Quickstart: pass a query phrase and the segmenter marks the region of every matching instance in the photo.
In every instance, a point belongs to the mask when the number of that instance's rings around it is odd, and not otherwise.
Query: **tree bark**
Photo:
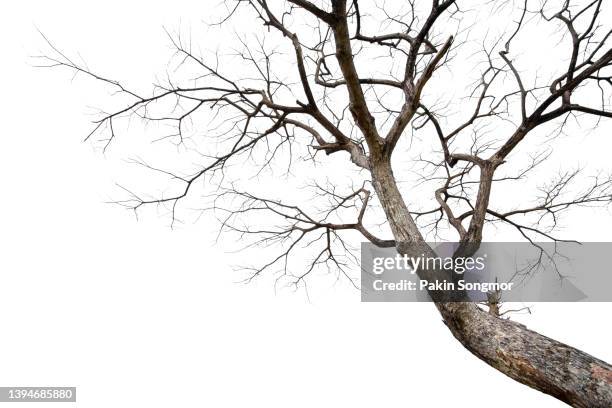
[[[612,366],[584,352],[527,329],[524,325],[494,316],[480,309],[476,304],[467,302],[444,302],[436,301],[436,306],[442,316],[444,322],[458,341],[473,354],[494,368],[515,380],[554,397],[574,407],[587,408],[612,408]],[[415,255],[407,252],[417,244],[419,254],[428,247],[415,224],[411,216],[395,181],[389,160],[372,158],[371,168],[373,183],[396,240],[397,249],[400,254]],[[422,279],[435,278],[435,273],[426,270],[427,276],[418,275]]]
[[[460,343],[476,356],[491,366],[513,379],[552,396],[574,407],[587,408],[612,408],[612,366],[586,353],[537,333],[516,322],[496,317],[482,310],[472,303],[437,303],[436,305],[448,327]]]

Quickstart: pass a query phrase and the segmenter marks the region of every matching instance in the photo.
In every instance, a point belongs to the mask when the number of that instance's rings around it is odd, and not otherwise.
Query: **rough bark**
[[[612,408],[612,366],[586,353],[537,333],[516,322],[494,316],[480,309],[476,304],[467,302],[445,302],[437,301],[436,305],[445,323],[457,340],[473,354],[491,366],[513,379],[556,398],[574,407],[587,408]],[[378,161],[374,160],[372,166],[373,183],[396,240],[397,250],[401,253],[405,253],[417,243],[421,252],[426,245],[409,212],[395,181],[390,164],[387,160]],[[429,270],[426,277],[419,274],[420,279],[430,279],[438,277]],[[432,299],[436,299],[437,294],[432,294]]]
[[[587,408],[608,408],[612,406],[612,366],[584,352],[530,330],[518,323],[508,320],[499,318],[485,312],[472,303],[437,303],[436,305],[446,324],[457,339],[473,354],[491,366],[513,379],[552,396],[574,407]]]

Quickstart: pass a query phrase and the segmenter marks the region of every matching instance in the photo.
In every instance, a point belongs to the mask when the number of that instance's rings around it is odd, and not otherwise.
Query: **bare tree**
[[[206,58],[179,34],[169,35],[178,59],[174,73],[185,72],[189,81],[170,77],[147,97],[70,59],[49,42],[52,49],[40,65],[64,67],[102,82],[118,91],[123,106],[99,117],[89,138],[104,134],[104,149],[116,138],[119,121],[136,116],[147,122],[172,124],[173,131],[160,137],[186,149],[195,142],[189,130],[197,127],[195,118],[205,117],[213,123],[205,138],[218,150],[200,155],[204,163],[188,174],[158,168],[138,159],[139,164],[170,178],[174,192],[160,196],[145,196],[126,189],[128,197],[119,203],[135,211],[148,206],[168,208],[174,223],[177,209],[205,179],[215,186],[209,208],[221,216],[222,230],[233,231],[256,245],[279,245],[281,254],[249,272],[249,279],[276,268],[297,286],[316,268],[328,268],[350,279],[350,241],[356,234],[381,247],[394,247],[403,254],[433,253],[426,243],[427,236],[439,237],[444,228],[453,231],[461,245],[457,254],[471,254],[482,241],[485,224],[507,225],[528,241],[561,240],[553,233],[560,213],[574,206],[606,204],[611,200],[612,180],[602,175],[592,178],[584,190],[569,198],[568,189],[581,172],[568,171],[542,187],[537,203],[525,207],[501,209],[492,205],[491,194],[493,184],[522,180],[548,157],[550,150],[534,154],[521,148],[529,140],[566,132],[570,120],[586,123],[612,118],[609,100],[612,81],[612,51],[608,44],[612,28],[604,26],[603,0],[596,0],[576,5],[571,2],[493,2],[489,4],[512,28],[498,35],[479,38],[478,62],[471,71],[479,73],[466,98],[456,99],[444,89],[435,96],[436,76],[443,75],[457,58],[469,60],[462,50],[474,28],[461,26],[466,12],[459,1],[402,2],[392,5],[360,0],[309,1],[228,0],[220,25],[243,13],[249,13],[264,25],[255,45],[238,36],[243,47],[231,56],[244,66],[244,74],[235,79],[224,72],[222,58],[216,54]],[[576,407],[612,407],[612,366],[581,351],[541,335],[501,316],[498,299],[490,302],[488,311],[471,302],[450,302],[435,297],[436,306],[449,330],[471,353],[513,379]],[[315,183],[313,197],[325,199],[325,208],[310,209],[308,203],[265,197],[238,188],[229,174],[231,166],[257,157],[260,171],[283,159],[289,173],[299,158],[319,164],[320,154],[342,156],[342,152],[363,179],[363,183],[345,192],[333,183]],[[512,50],[517,38],[532,29],[552,29],[566,58],[555,62],[547,76],[529,73]],[[406,146],[417,138],[432,149],[410,162],[419,164],[420,183],[401,189],[393,172],[406,163],[392,155],[403,142]],[[385,226],[366,220],[379,206],[383,209]],[[502,173],[511,161],[527,163],[516,173]],[[298,258],[303,265],[298,275],[288,259]],[[423,271],[421,278],[437,279],[436,271]],[[298,252],[305,249],[315,254],[308,262]],[[389,66],[388,72],[378,72],[372,66]],[[431,207],[418,208],[419,203],[432,201]],[[263,219],[271,225],[257,225]],[[374,58],[383,63],[369,64]]]

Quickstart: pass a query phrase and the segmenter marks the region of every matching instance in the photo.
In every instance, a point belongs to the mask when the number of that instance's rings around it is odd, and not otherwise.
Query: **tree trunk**
[[[574,407],[587,408],[612,408],[612,366],[588,354],[530,330],[521,324],[494,316],[482,310],[475,303],[461,302],[436,302],[437,307],[445,323],[457,340],[473,354],[491,366],[515,380],[552,396]],[[398,189],[388,160],[372,160],[371,169],[374,187],[385,212],[397,244],[397,250],[403,254],[416,244],[420,244],[418,251],[422,251],[426,244],[408,210]],[[431,278],[418,275],[422,279]]]
[[[482,310],[472,303],[437,303],[436,305],[446,324],[457,339],[473,354],[490,365],[511,378],[554,397],[574,407],[587,408],[612,408],[612,366],[586,353],[537,333],[518,323],[496,317]]]

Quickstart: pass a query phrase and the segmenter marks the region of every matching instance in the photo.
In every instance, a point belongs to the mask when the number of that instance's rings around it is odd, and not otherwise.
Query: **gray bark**
[[[436,305],[445,323],[457,340],[473,354],[491,366],[513,379],[556,398],[574,407],[587,408],[612,408],[612,366],[586,353],[537,333],[518,323],[489,314],[473,303],[436,301]],[[427,250],[427,246],[417,228],[409,212],[395,181],[389,160],[372,161],[371,168],[375,188],[396,240],[397,249],[401,254],[405,253],[416,244],[420,251]],[[418,277],[429,280],[444,278],[432,271],[426,271]],[[435,301],[438,294],[432,293],[432,297]]]

